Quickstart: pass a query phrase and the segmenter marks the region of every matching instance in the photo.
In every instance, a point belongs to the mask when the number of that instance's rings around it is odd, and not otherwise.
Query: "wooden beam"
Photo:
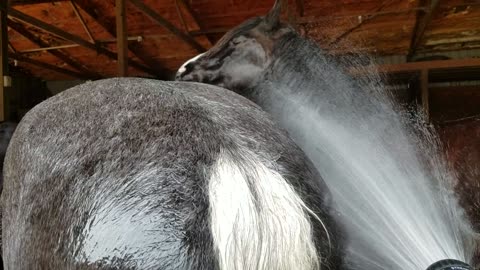
[[[193,20],[195,24],[199,29],[199,31],[203,31],[201,30],[204,29],[204,26],[200,20],[197,13],[193,10],[190,4],[185,0],[176,0],[181,3],[188,14]],[[209,44],[207,45],[211,46],[215,42],[207,35],[205,35],[205,37],[209,42]],[[187,28],[186,31],[189,31]]]
[[[155,72],[157,78],[162,79],[167,79],[170,77],[170,73],[174,74],[175,73],[167,69],[158,61],[154,60],[152,56],[147,54],[141,45],[142,44],[128,44],[128,49],[139,59]],[[99,14],[89,5],[91,1],[85,0],[75,0],[76,4],[100,25],[104,28],[104,30],[114,37],[116,37],[116,27],[114,22],[110,20],[99,19]]]
[[[74,12],[81,23],[85,31],[89,37],[90,41],[93,43],[95,43],[95,40],[91,32],[83,18],[76,5],[74,1],[72,0],[70,0],[70,4]]]
[[[87,41],[80,37],[65,31],[52,25],[46,23],[12,8],[8,8],[8,15],[49,33],[67,40],[80,45],[86,48],[109,57],[110,59],[117,60],[117,54],[106,49],[102,47]],[[130,61],[130,65],[140,70],[150,74],[155,75],[155,73],[150,69],[134,61]]]
[[[180,2],[177,0],[175,0],[175,5],[177,13],[180,19],[185,32],[188,32],[189,30],[188,25],[187,25],[183,15],[183,13],[180,8],[178,3]]]
[[[377,71],[381,73],[407,73],[418,72],[422,70],[429,70],[450,69],[471,68],[476,67],[480,68],[480,59],[476,58],[469,58],[467,59],[460,59],[442,60],[432,61],[412,62],[397,64],[389,64],[376,66],[370,66],[359,68],[352,68],[349,70],[351,74],[355,75],[359,75],[368,73],[373,71]]]
[[[410,71],[418,71],[426,69],[432,70],[439,69],[452,69],[457,68],[476,67],[480,67],[480,59],[476,58],[469,58],[467,59],[458,59],[444,60],[432,61],[414,62],[399,64],[385,65],[381,66],[380,71],[386,73],[386,72],[390,73]]]
[[[52,46],[36,48],[28,49],[21,50],[20,53],[26,53],[37,52],[53,50],[67,49],[68,48],[78,47],[81,45],[75,44],[66,44],[62,45]],[[128,37],[127,40],[130,41],[136,41],[140,42],[144,38],[140,36],[133,37]],[[97,40],[97,43],[115,43],[118,41],[115,39],[111,39],[107,40]]]
[[[440,0],[427,0],[429,4],[426,12],[419,11],[417,14],[417,18],[413,32],[408,54],[407,55],[407,60],[409,61],[413,58],[418,47],[424,38],[424,34],[433,17],[433,15],[439,5]],[[420,5],[423,6],[425,1],[423,0],[419,0]]]
[[[57,50],[51,50],[48,52],[61,60],[80,72],[86,75],[84,77],[89,77],[93,79],[98,79],[104,77],[101,75],[93,71],[89,68],[85,66],[81,63],[62,52]],[[26,29],[24,25],[21,24],[8,19],[8,26],[26,38],[40,47],[50,47],[51,45]]]
[[[13,46],[9,40],[8,44],[8,48],[13,52],[16,53],[17,51]]]
[[[426,69],[422,69],[420,75],[420,89],[422,106],[425,117],[425,118],[429,123],[430,119],[429,96],[429,71]]]
[[[8,38],[7,17],[7,13],[3,8],[0,12],[0,121],[5,121],[5,106],[4,102],[5,88],[5,76],[8,76]],[[5,8],[9,4],[5,1],[0,1],[0,7]]]
[[[201,53],[207,50],[201,45],[191,36],[183,32],[165,19],[153,10],[141,2],[141,0],[130,0],[131,3],[137,8],[149,17],[154,21],[165,28],[172,33],[188,44],[199,52]]]
[[[65,69],[61,68],[57,66],[46,63],[26,57],[26,56],[16,53],[9,53],[9,57],[18,61],[27,63],[38,66],[39,67],[47,69],[76,78],[83,79],[91,79],[87,77],[86,78],[85,74],[80,73]]]
[[[116,0],[115,3],[116,25],[117,48],[118,58],[117,65],[118,63],[118,76],[123,77],[127,77],[128,63],[128,50],[126,13],[126,0]]]
[[[11,6],[32,5],[35,4],[51,3],[69,1],[67,0],[11,0],[10,5]]]

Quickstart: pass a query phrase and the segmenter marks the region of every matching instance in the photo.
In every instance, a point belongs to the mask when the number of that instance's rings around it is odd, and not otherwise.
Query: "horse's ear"
[[[282,0],[276,0],[274,5],[273,7],[265,17],[265,21],[268,28],[271,29],[278,25],[280,21],[280,17],[282,6],[284,1]]]

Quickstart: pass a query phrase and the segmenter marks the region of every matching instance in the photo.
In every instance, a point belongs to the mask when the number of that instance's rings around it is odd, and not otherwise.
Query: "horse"
[[[171,82],[134,78],[112,78],[81,84],[47,99],[28,112],[18,125],[7,151],[4,170],[3,211],[3,256],[6,269],[283,269],[335,269],[342,261],[342,237],[331,207],[331,196],[320,176],[304,153],[270,117],[254,103],[226,89],[198,83]]]

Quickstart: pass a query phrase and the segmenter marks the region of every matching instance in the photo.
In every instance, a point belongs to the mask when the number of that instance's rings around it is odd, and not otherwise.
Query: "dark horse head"
[[[277,0],[274,6],[266,16],[253,18],[245,22],[228,32],[215,46],[205,53],[189,60],[177,72],[176,79],[186,81],[194,81],[217,85],[240,93],[244,90],[252,87],[264,74],[268,66],[272,63],[273,59],[272,54],[278,40],[282,39],[286,34],[295,33],[295,29],[287,24],[280,22],[280,17],[282,2]]]

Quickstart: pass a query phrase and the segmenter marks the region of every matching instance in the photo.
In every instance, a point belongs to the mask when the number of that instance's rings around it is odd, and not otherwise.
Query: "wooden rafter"
[[[11,0],[10,5],[11,6],[29,5],[35,4],[50,3],[65,1],[69,1],[67,0]]]
[[[183,4],[182,5],[188,14],[193,20],[195,25],[198,27],[199,31],[203,31],[201,30],[205,29],[204,26],[200,20],[197,13],[193,10],[190,4],[185,0],[177,0],[177,3]],[[209,42],[208,46],[212,46],[212,45],[214,41],[208,35],[204,35]],[[186,31],[189,31],[187,28]]]
[[[16,53],[17,51],[11,43],[9,40],[8,45],[8,47],[11,51]]]
[[[177,0],[175,0],[175,4],[176,10],[185,32],[188,32],[189,30],[188,25],[186,23],[185,19],[181,10],[179,6],[179,1]]]
[[[134,43],[136,44],[128,44],[128,49],[139,59],[155,72],[156,76],[161,79],[168,79],[171,72],[165,68],[162,64],[157,61],[155,61],[151,55],[147,55],[141,44]],[[99,14],[89,5],[89,1],[85,0],[75,0],[76,4],[101,26],[102,26],[104,30],[114,37],[116,37],[116,27],[114,22],[105,20],[99,18]]]
[[[104,55],[114,60],[117,60],[117,54],[107,49],[87,41],[80,37],[76,35],[67,32],[61,29],[30,16],[12,8],[8,8],[8,15],[24,22],[51,34],[80,45],[83,47]],[[140,70],[150,74],[155,75],[155,72],[148,68],[134,61],[130,61],[130,65]]]
[[[118,56],[118,62],[117,60],[118,68],[118,76],[124,77],[127,76],[128,64],[128,52],[127,33],[126,10],[126,0],[116,0],[115,3],[116,25],[117,48]]]
[[[16,53],[9,53],[8,55],[9,57],[18,61],[23,62],[30,64],[35,65],[39,67],[47,69],[76,78],[83,79],[90,79],[89,77],[84,74],[65,69],[61,68],[57,66],[46,63],[26,57],[26,56]]]
[[[68,55],[60,51],[56,50],[49,50],[49,54],[50,53],[61,60],[80,72],[85,74],[85,77],[96,78],[101,78],[101,75],[92,71],[79,62]],[[15,22],[8,18],[8,26],[15,31],[40,47],[50,47],[51,44],[43,40],[39,37],[29,31],[25,27],[25,26],[19,23]]]
[[[416,23],[414,28],[410,45],[408,54],[407,55],[407,59],[410,60],[415,56],[415,52],[422,41],[424,37],[424,34],[433,17],[433,15],[439,5],[440,0],[419,0],[419,4],[422,6],[426,4],[425,1],[429,1],[427,10],[424,12],[419,11],[417,15]]]
[[[80,47],[80,45],[76,44],[63,44],[65,45],[61,45],[53,46],[36,48],[28,49],[21,50],[20,53],[26,53],[43,51],[56,50],[71,48],[76,47]],[[96,42],[100,44],[114,43],[118,42],[117,41],[116,37],[115,39],[103,40],[97,40]],[[144,38],[140,36],[135,36],[133,37],[128,37],[127,40],[130,41],[140,41]]]
[[[95,39],[94,39],[93,35],[90,30],[82,16],[75,3],[73,0],[70,0],[70,5],[71,5],[73,10],[83,27],[89,38],[92,43],[95,43]]]
[[[10,0],[10,6],[19,6],[28,5],[41,4],[48,3],[61,2],[65,2],[69,0]]]
[[[153,10],[147,6],[140,0],[129,0],[134,6],[145,14],[158,24],[165,28],[179,38],[188,44],[199,52],[204,52],[207,50],[203,46],[198,43],[193,37],[185,33],[176,27],[167,20]]]

